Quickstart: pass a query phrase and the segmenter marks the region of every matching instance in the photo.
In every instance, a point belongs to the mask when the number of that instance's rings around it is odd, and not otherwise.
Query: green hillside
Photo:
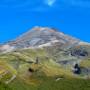
[[[82,74],[81,75],[77,75],[73,74],[72,70],[71,69],[70,65],[66,65],[66,67],[65,68],[62,64],[58,63],[57,62],[55,58],[52,56],[56,54],[51,54],[56,52],[57,51],[50,53],[50,55],[47,51],[47,49],[25,49],[23,50],[18,50],[6,53],[1,53],[0,56],[0,90],[34,90],[67,90],[89,90],[90,88],[90,84],[89,86],[90,80],[88,79],[89,80],[85,80]],[[65,55],[64,51],[57,53],[58,58],[59,58],[64,56],[65,59],[69,61],[69,58],[71,61],[71,58],[74,60],[78,59],[74,57],[69,57],[68,55]],[[86,60],[84,65],[82,61],[81,63],[81,67],[83,64],[83,66],[89,64]],[[38,62],[37,60],[38,58]]]

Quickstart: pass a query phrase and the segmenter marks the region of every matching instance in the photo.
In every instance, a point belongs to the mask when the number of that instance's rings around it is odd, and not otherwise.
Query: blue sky
[[[84,41],[90,42],[90,0],[0,0],[0,43],[5,42],[9,40],[11,40],[15,38],[23,33],[27,31],[34,26],[46,26],[58,28],[61,31],[78,38]]]

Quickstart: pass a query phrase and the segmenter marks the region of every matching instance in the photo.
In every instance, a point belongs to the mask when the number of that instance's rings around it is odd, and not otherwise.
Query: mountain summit
[[[72,37],[63,33],[58,31],[58,30],[54,28],[44,27],[37,26],[31,29],[27,32],[21,35],[11,42],[8,43],[9,45],[14,46],[18,48],[34,47],[44,46],[51,45],[57,43],[61,45],[62,46],[71,46],[79,43],[80,41],[81,40]]]

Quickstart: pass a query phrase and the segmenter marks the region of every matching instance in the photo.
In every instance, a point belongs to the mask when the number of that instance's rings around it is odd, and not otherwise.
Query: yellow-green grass
[[[42,83],[40,83],[40,84],[36,86],[34,85],[30,85],[26,83],[23,82],[23,80],[16,78],[13,82],[8,85],[4,84],[5,83],[0,83],[0,90],[90,90],[90,80],[76,79],[62,79],[58,81],[56,81],[54,77],[42,77]]]
[[[0,61],[4,63],[2,64],[9,69],[8,70],[12,73],[11,74],[15,75],[28,84],[32,84],[36,85],[41,83],[42,80],[39,78],[41,80],[38,80],[38,76],[40,76],[40,78],[43,74],[46,77],[52,77],[57,76],[67,78],[81,78],[78,76],[74,75],[70,69],[66,69],[61,66],[61,65],[56,63],[51,57],[48,57],[46,52],[44,51],[46,50],[40,49],[33,50],[31,49],[24,49],[26,50],[21,50],[15,51],[8,53],[0,55]],[[39,57],[40,61],[38,64],[32,63],[32,64],[30,63],[25,62],[27,61],[34,61],[35,63],[36,57]],[[31,68],[36,72],[32,73],[31,73],[27,70],[30,68]],[[16,67],[18,68],[15,68]]]
[[[80,66],[85,67],[89,67],[90,69],[90,59],[86,59],[86,60],[81,61]]]

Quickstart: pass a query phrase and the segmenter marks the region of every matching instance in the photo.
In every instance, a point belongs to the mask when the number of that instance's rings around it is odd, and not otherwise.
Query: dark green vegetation
[[[88,49],[88,55],[89,56],[85,57],[80,56],[80,52],[81,54],[83,53],[80,48],[81,47],[77,47],[73,49],[72,48],[67,50],[60,49],[59,47],[47,47],[49,48],[37,49],[30,49],[18,50],[6,53],[1,53],[0,56],[0,90],[90,90],[90,74],[88,74],[88,75],[84,73],[85,74],[76,75],[73,73],[71,69],[73,65],[73,62],[78,62],[76,61],[83,60],[80,62],[80,66],[88,69],[89,68],[90,68],[89,50],[89,47]],[[73,56],[69,55],[72,50],[74,50],[76,51],[72,53],[76,56]],[[87,54],[86,50],[87,50],[85,46],[85,55]],[[79,53],[76,52],[78,48],[79,48]],[[38,61],[37,59],[38,56]],[[84,52],[84,49],[83,50]]]

